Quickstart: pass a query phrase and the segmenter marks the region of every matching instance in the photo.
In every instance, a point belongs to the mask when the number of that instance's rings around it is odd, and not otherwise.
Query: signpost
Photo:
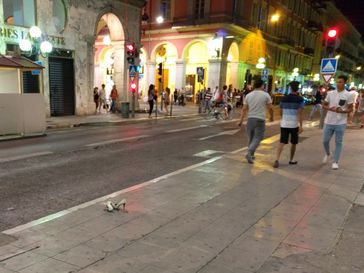
[[[266,68],[262,70],[262,79],[263,81],[267,81],[268,79],[269,72],[268,68]]]
[[[135,115],[135,103],[136,105],[135,96],[135,92],[137,92],[138,88],[138,82],[139,76],[138,74],[139,70],[139,66],[134,65],[130,65],[129,68],[129,81],[132,93],[132,116],[134,119]]]
[[[320,73],[323,79],[326,83],[329,83],[330,81],[334,76],[337,70],[337,68],[338,60],[335,58],[324,58],[323,60],[322,58],[321,64]]]

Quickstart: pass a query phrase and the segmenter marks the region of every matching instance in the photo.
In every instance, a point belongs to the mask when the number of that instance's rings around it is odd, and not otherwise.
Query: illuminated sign
[[[0,38],[4,39],[5,42],[10,43],[14,43],[18,44],[20,40],[24,39],[28,39],[31,40],[31,39],[28,28],[21,27],[8,25],[2,25],[4,26],[0,26]],[[65,45],[65,38],[63,37],[43,34],[42,37],[49,41],[54,45],[56,46],[60,46]]]

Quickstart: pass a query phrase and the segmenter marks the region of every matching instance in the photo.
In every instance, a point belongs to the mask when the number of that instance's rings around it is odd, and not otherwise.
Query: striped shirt
[[[295,128],[299,127],[298,112],[298,110],[303,108],[304,106],[304,102],[303,98],[297,95],[291,94],[290,95],[286,95],[282,100],[280,104],[282,111],[281,127],[284,128]]]

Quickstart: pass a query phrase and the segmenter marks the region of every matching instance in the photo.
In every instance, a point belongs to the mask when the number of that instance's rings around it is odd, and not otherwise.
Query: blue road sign
[[[41,70],[32,70],[31,73],[33,75],[40,75],[41,74]],[[43,66],[43,62],[41,61],[35,61],[35,63],[37,63],[39,65]]]
[[[268,79],[269,72],[268,68],[266,68],[262,70],[262,80],[265,81]]]
[[[129,68],[129,75],[132,76],[136,74],[139,70],[139,66],[134,65],[130,65]]]
[[[321,74],[335,74],[337,70],[337,68],[338,60],[335,58],[323,58],[321,62],[321,68],[320,70]]]

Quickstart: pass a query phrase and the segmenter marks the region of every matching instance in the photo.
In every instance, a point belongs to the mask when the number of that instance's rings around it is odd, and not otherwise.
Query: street
[[[39,218],[47,215],[140,183],[165,174],[203,161],[210,155],[224,154],[238,149],[246,145],[246,134],[237,125],[237,119],[224,121],[195,116],[188,118],[153,120],[141,123],[112,126],[83,127],[70,129],[53,130],[44,137],[12,141],[0,142],[0,183],[1,187],[0,196],[0,230],[4,230]],[[266,137],[277,134],[279,129],[277,121],[267,126]],[[204,151],[208,151],[206,155],[198,155]]]

